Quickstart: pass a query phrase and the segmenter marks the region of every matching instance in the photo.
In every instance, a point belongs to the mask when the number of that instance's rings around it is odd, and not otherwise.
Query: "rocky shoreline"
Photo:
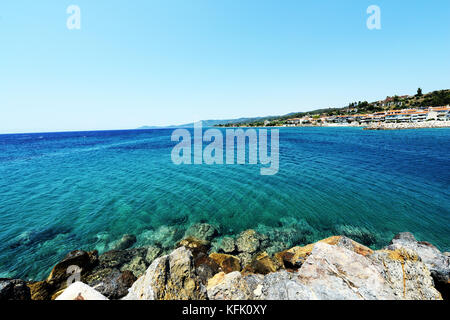
[[[317,300],[399,300],[440,300],[449,298],[450,278],[450,254],[441,252],[430,243],[417,241],[411,233],[400,233],[383,249],[375,251],[344,236],[335,236],[304,246],[296,246],[285,251],[272,252],[273,245],[266,236],[251,229],[242,232],[236,237],[222,237],[219,242],[214,240],[215,228],[204,223],[196,225],[171,251],[162,251],[157,245],[143,248],[130,248],[135,242],[135,237],[126,234],[118,243],[116,249],[98,255],[97,251],[89,252],[78,250],[69,253],[64,259],[54,266],[48,277],[44,281],[28,282],[18,279],[0,279],[0,300],[206,300]]]
[[[425,122],[418,122],[396,123],[379,123],[371,124],[364,128],[364,130],[392,130],[409,129],[413,129],[436,128],[450,128],[450,121],[427,121]]]

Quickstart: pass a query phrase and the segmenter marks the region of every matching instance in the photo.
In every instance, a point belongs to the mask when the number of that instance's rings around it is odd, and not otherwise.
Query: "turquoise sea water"
[[[345,234],[374,248],[385,246],[396,232],[411,231],[418,239],[429,241],[444,251],[450,251],[450,129],[386,131],[364,131],[359,128],[281,128],[280,133],[280,170],[276,176],[260,176],[259,165],[174,165],[169,157],[175,142],[171,142],[169,129],[122,131],[0,135],[0,277],[16,277],[36,280],[45,277],[51,267],[69,251],[79,249],[104,251],[125,233],[136,234],[138,241],[135,246],[143,246],[156,242],[169,241],[171,245],[182,237],[187,227],[197,222],[207,222],[216,226],[222,235],[234,235],[250,227],[279,238],[287,246],[309,243],[331,235]],[[289,230],[289,235],[283,238],[283,230]]]

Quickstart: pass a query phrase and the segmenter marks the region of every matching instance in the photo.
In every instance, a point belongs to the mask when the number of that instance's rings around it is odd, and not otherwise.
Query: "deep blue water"
[[[280,170],[276,176],[260,176],[259,165],[173,165],[170,156],[174,143],[170,138],[172,131],[167,129],[150,130],[0,135],[0,277],[15,277],[38,279],[45,277],[51,267],[69,251],[76,249],[97,249],[101,252],[127,232],[138,236],[137,246],[145,246],[161,239],[173,242],[182,237],[185,229],[195,222],[208,222],[219,228],[221,235],[233,235],[249,227],[278,236],[285,230],[291,230],[283,241],[286,246],[307,243],[335,234],[346,234],[374,248],[385,246],[396,232],[411,231],[418,239],[429,241],[445,252],[450,250],[450,129],[383,131],[364,131],[359,128],[282,128],[280,132]]]

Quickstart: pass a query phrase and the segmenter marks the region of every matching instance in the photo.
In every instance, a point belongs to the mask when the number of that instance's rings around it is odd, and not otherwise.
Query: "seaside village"
[[[412,123],[432,121],[450,121],[450,105],[446,106],[438,107],[430,107],[411,109],[391,110],[369,114],[357,114],[357,109],[350,109],[348,114],[331,116],[307,116],[300,118],[287,119],[285,126],[319,125],[370,125],[386,123]]]

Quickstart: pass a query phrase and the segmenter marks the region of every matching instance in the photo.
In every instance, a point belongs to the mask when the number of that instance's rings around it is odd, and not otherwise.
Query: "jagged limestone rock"
[[[313,292],[313,296],[321,300],[358,300],[363,299],[367,300],[378,299],[382,300],[396,298],[392,290],[373,261],[362,255],[356,253],[345,248],[327,244],[323,242],[319,242],[314,245],[311,253],[298,271],[298,280]]]
[[[259,283],[262,279],[262,276],[258,277],[253,276],[249,278],[250,281],[243,277],[240,272],[235,271],[227,274],[223,272],[216,274],[213,278],[209,279],[207,287],[207,292],[209,300],[247,300],[254,299],[254,291],[256,290]]]
[[[391,250],[396,250],[402,248],[409,249],[417,253],[417,254],[430,271],[435,283],[436,288],[440,291],[444,298],[450,299],[450,258],[447,254],[442,253],[433,245],[427,242],[421,241],[417,241],[411,233],[407,232],[403,232],[396,235],[386,249]]]
[[[146,273],[137,280],[130,289],[128,294],[123,300],[195,300],[206,299],[206,291],[195,271],[194,261],[192,253],[184,247],[180,247],[167,256],[163,256],[153,261]]]
[[[434,287],[432,278],[430,272],[426,266],[415,252],[409,249],[401,248],[394,251],[384,250],[377,251],[369,258],[375,261],[379,262],[380,267],[383,266],[382,270],[382,274],[393,290],[395,295],[400,299],[415,300],[438,300],[442,297]]]
[[[300,246],[295,247],[275,254],[275,258],[287,268],[290,269],[296,269],[300,268],[307,258],[311,253],[314,247],[318,243],[324,243],[341,247],[346,248],[356,253],[361,255],[366,256],[373,253],[373,250],[358,243],[350,239],[343,236],[333,236],[328,238],[321,240],[315,243],[300,247]]]
[[[255,275],[243,276],[235,272],[228,274],[218,274],[208,281],[208,298],[213,299],[246,299],[269,300],[289,300],[294,299],[307,300],[311,299],[330,300],[361,300],[426,299],[440,299],[439,293],[433,288],[430,275],[426,273],[426,266],[415,258],[413,253],[400,255],[405,261],[404,269],[406,274],[404,278],[398,252],[383,251],[373,253],[374,257],[357,253],[342,246],[328,244],[324,242],[317,242],[300,268],[295,272],[280,271],[264,275]],[[406,294],[403,294],[403,278],[405,282]]]

